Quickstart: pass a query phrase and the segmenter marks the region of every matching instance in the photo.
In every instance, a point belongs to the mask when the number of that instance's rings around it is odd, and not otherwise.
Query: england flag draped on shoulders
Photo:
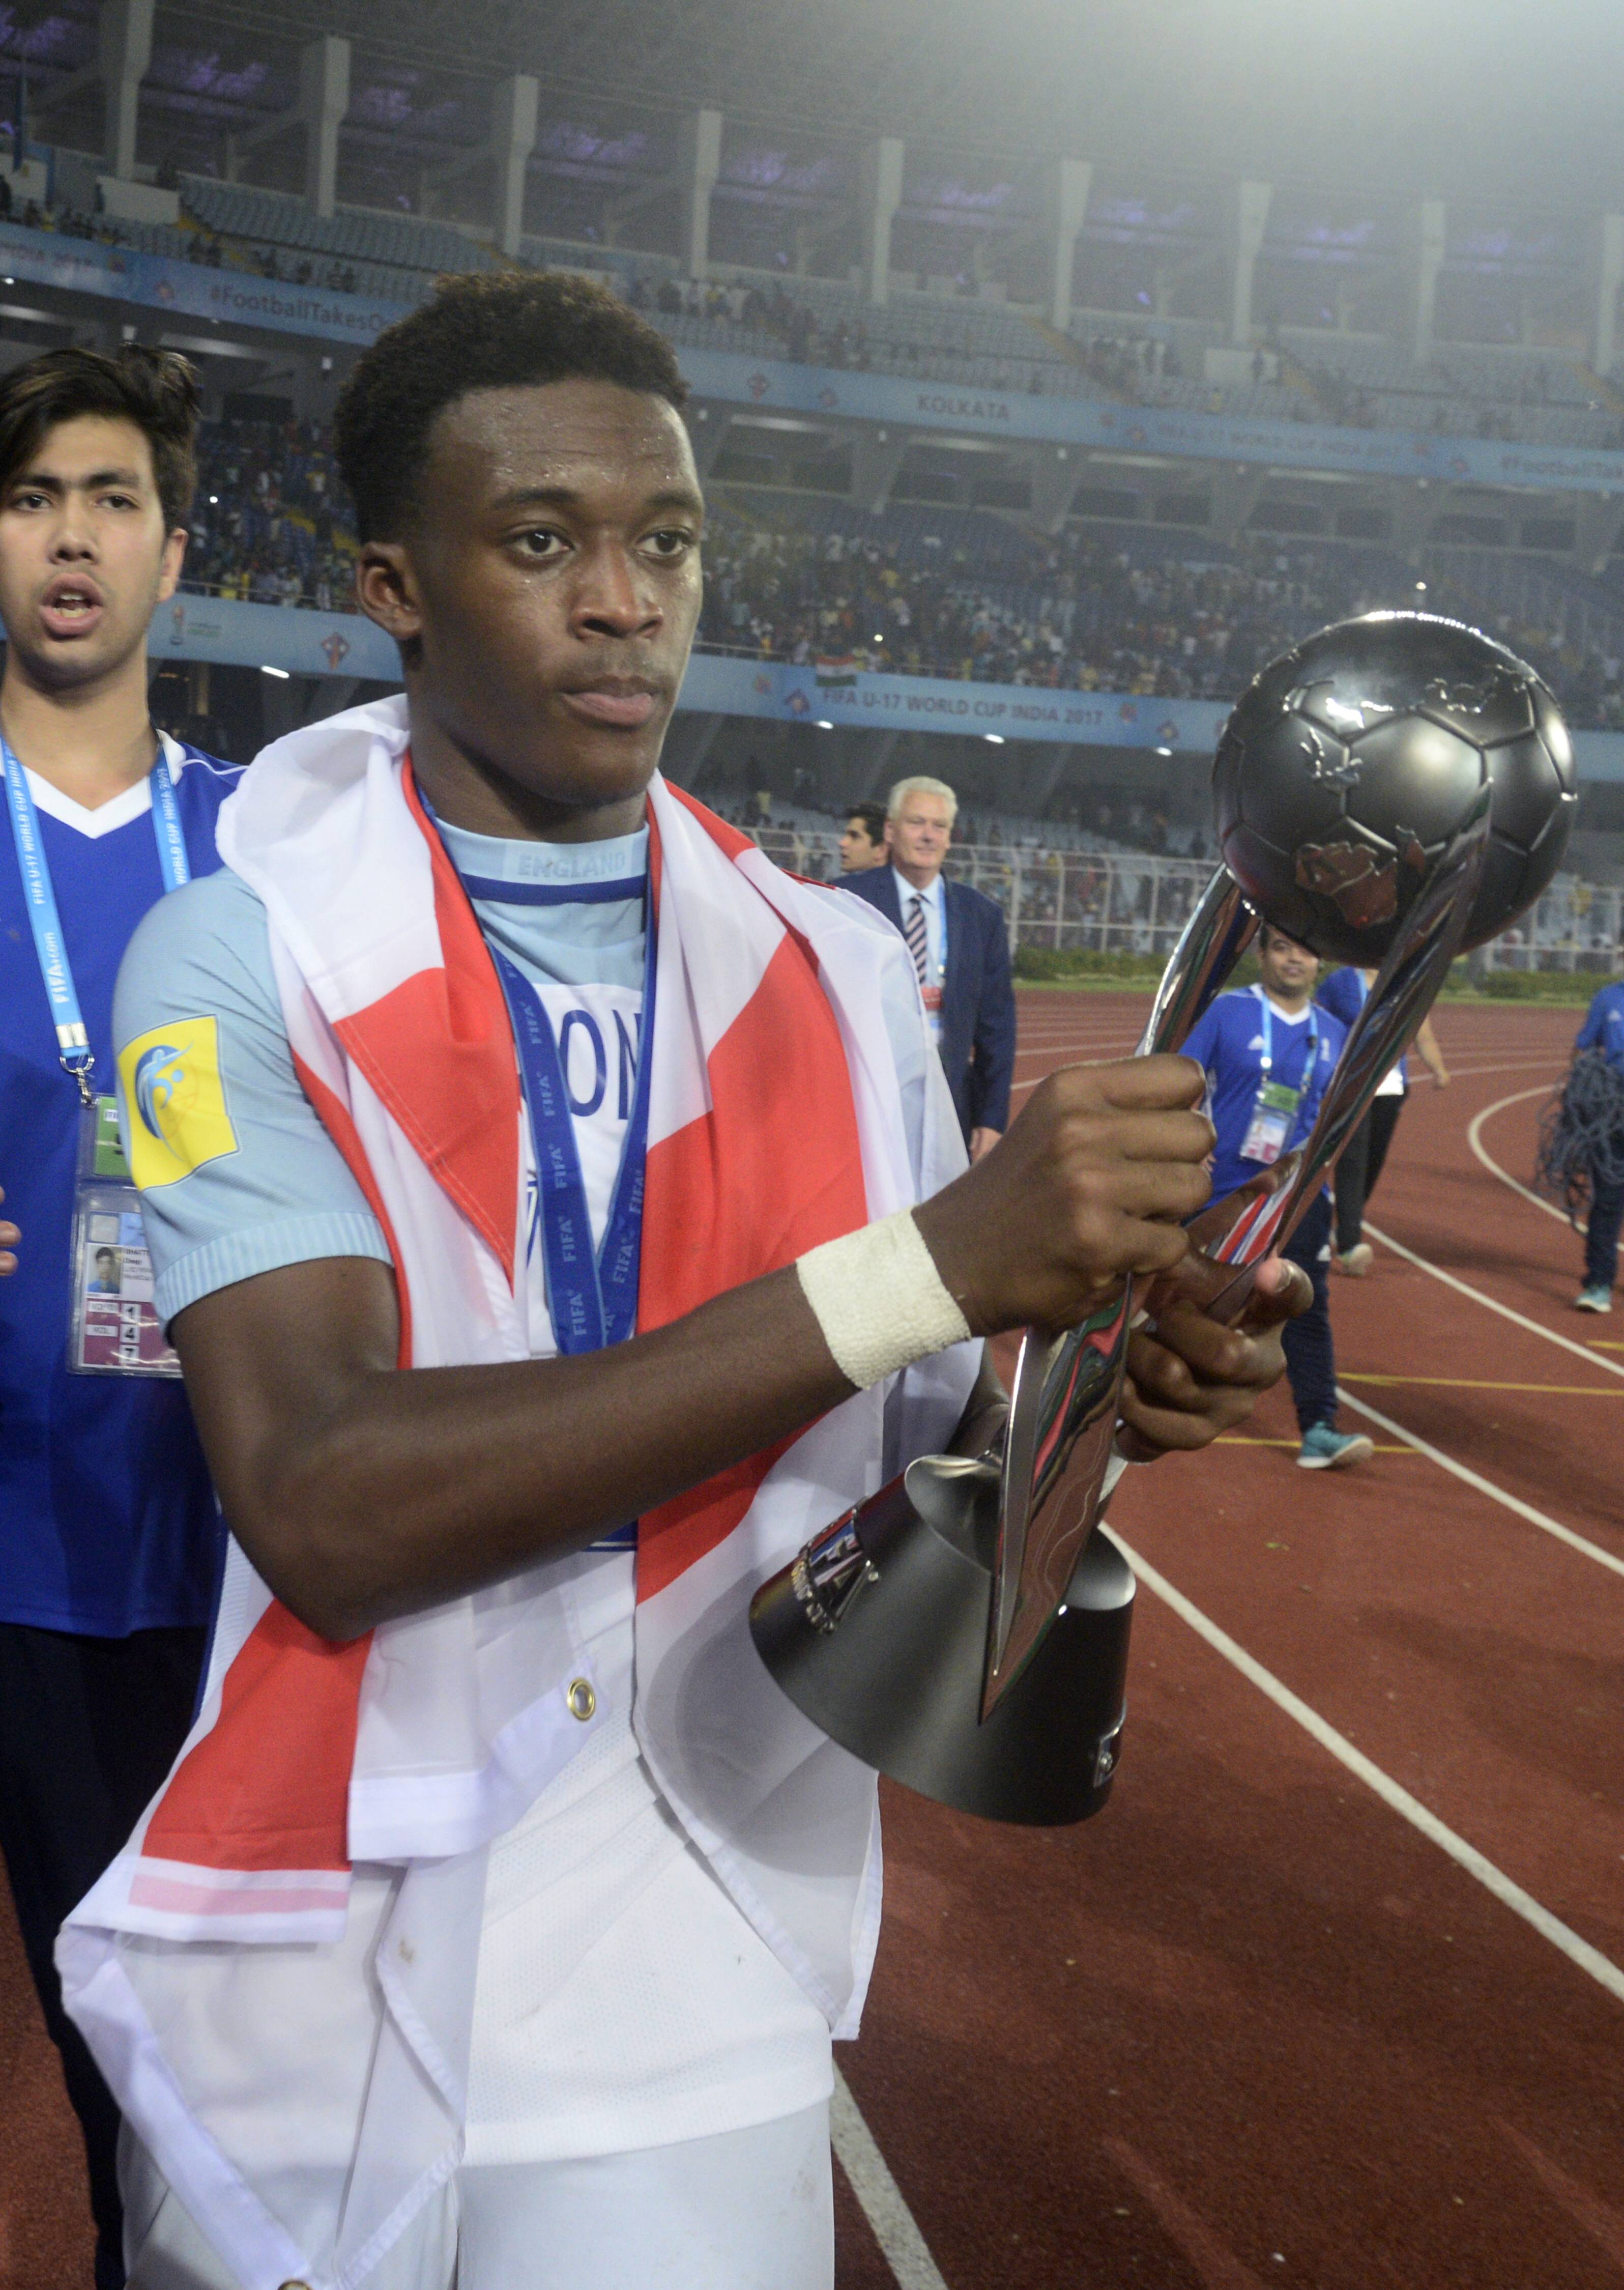
[[[186,1747],[127,1847],[68,1922],[58,1950],[68,2003],[140,2139],[247,2290],[357,2290],[459,2159],[487,1846],[517,1820],[606,1716],[581,1647],[566,1559],[335,1646],[282,1606],[233,1542],[202,1708]],[[509,1018],[484,940],[413,782],[403,700],[337,716],[268,749],[220,815],[220,851],[265,904],[283,1012],[301,1082],[384,1224],[401,1296],[403,1367],[513,1360],[552,1346],[527,1326],[521,1218],[527,1145]],[[657,778],[648,797],[657,969],[638,1326],[646,1332],[938,1187],[963,1167],[963,1146],[932,1056],[918,1183],[881,992],[888,967],[908,968],[902,941],[860,902],[782,875],[745,838]],[[639,1527],[634,1727],[657,1783],[735,1902],[840,2034],[855,2033],[878,1934],[880,1860],[875,1777],[814,1730],[770,1682],[748,1637],[748,1597],[814,1532],[879,1484],[888,1461],[943,1445],[965,1404],[980,1348],[967,1345],[844,1403],[804,1432],[644,1517]]]

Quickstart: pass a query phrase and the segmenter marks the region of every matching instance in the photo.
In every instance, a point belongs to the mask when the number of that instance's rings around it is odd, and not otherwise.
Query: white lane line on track
[[[1426,1260],[1366,1221],[1364,1229],[1366,1234],[1412,1264],[1447,1285],[1505,1318],[1594,1365],[1624,1377],[1624,1365],[1598,1358],[1595,1350],[1537,1322]]]
[[[1503,1507],[1609,1570],[1624,1577],[1624,1559],[1587,1539],[1443,1452],[1368,1404],[1338,1386],[1338,1400],[1393,1436],[1404,1439],[1426,1458]]]
[[[1560,1068],[1565,1065],[1566,1060],[1555,1057],[1500,1061],[1485,1065],[1456,1064],[1449,1069],[1452,1077],[1457,1079],[1483,1077],[1491,1074],[1535,1069]],[[1539,1094],[1536,1090],[1527,1094]]]
[[[1112,1533],[1140,1580],[1212,1647],[1378,1796],[1500,1901],[1616,1998],[1624,2003],[1624,1972],[1553,1914],[1382,1770],[1243,1648],[1136,1552],[1114,1527]]]
[[[836,2070],[830,2110],[832,2145],[900,2290],[947,2290],[945,2280],[842,2074]]]

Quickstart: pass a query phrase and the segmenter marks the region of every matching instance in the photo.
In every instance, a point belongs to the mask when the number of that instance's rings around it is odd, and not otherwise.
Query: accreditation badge
[[[179,1359],[166,1340],[154,1300],[154,1277],[137,1190],[123,1150],[116,1099],[99,1096],[82,1111],[72,1240],[69,1367],[77,1373],[176,1377],[181,1373]]]
[[[1240,1157],[1269,1165],[1281,1157],[1295,1124],[1304,1092],[1267,1079],[1260,1088],[1245,1137],[1240,1147]]]

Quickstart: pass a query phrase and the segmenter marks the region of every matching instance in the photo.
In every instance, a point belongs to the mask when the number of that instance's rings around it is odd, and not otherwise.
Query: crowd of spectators
[[[334,611],[354,610],[352,513],[337,476],[329,432],[323,424],[290,419],[284,421],[243,420],[204,424],[199,436],[199,483],[185,569],[186,586],[244,600]]]
[[[1585,644],[1573,640],[1560,625],[1503,611],[1479,616],[1479,624],[1536,668],[1557,696],[1568,724],[1580,729],[1624,730],[1624,660],[1618,642]]]
[[[1074,529],[1057,540],[1020,543],[1012,558],[1009,527],[996,527],[1003,560],[995,574],[965,543],[866,519],[862,530],[820,529],[748,511],[713,497],[705,552],[706,593],[699,640],[702,648],[800,665],[1173,698],[1230,699],[1265,661],[1314,628],[1358,611],[1416,604],[1412,579],[1356,552],[1293,549],[1255,539],[1219,557],[1139,559],[1119,540]],[[245,599],[339,611],[353,609],[353,522],[325,427],[315,421],[241,420],[204,423],[186,586]],[[1624,730],[1624,661],[1613,645],[1576,642],[1554,615],[1475,612],[1468,597],[1445,595],[1431,601],[1468,613],[1532,661],[1556,689],[1572,724]]]
[[[1118,543],[1076,532],[1029,548],[1020,579],[991,579],[965,549],[874,532],[811,531],[759,520],[713,505],[700,645],[762,659],[980,681],[1184,698],[1229,698],[1267,659],[1312,628],[1356,611],[1416,601],[1409,585],[1370,577],[1359,557],[1286,551],[1266,542],[1236,550],[1235,561],[1138,561]],[[316,422],[240,420],[204,425],[187,584],[225,595],[331,610],[350,609],[354,540],[326,430]],[[1615,651],[1572,642],[1561,628],[1501,612],[1489,624],[1549,678],[1576,725],[1624,729],[1624,669]]]
[[[905,379],[966,384],[999,392],[1075,397],[1105,394],[1129,403],[1252,413],[1358,428],[1395,427],[1504,441],[1554,442],[1540,425],[1547,414],[1577,416],[1578,402],[1554,385],[1547,366],[1524,367],[1514,386],[1486,393],[1483,378],[1454,372],[1443,350],[1398,391],[1373,392],[1330,363],[1302,356],[1288,360],[1272,318],[1251,360],[1252,400],[1236,404],[1236,386],[1209,386],[1188,370],[1176,341],[1147,333],[1099,334],[1064,344],[1033,329],[1030,356],[1016,342],[992,355],[967,336],[955,348],[949,301],[927,340],[893,313],[854,302],[844,311],[794,292],[795,282],[697,281],[638,271],[625,277],[627,299],[690,340],[695,322],[731,347],[814,366],[886,372]],[[191,216],[188,220],[183,253],[195,263],[236,268],[285,284],[339,292],[402,292],[402,276],[260,241],[222,237]],[[90,213],[65,203],[14,204],[9,180],[0,174],[0,219],[81,239],[146,244],[145,227],[125,223],[104,212],[100,191]],[[1554,439],[1624,450],[1624,419],[1608,420],[1598,399],[1582,409],[1591,426],[1584,436]],[[180,188],[175,166],[168,161],[156,171],[159,188]],[[1293,387],[1276,388],[1290,365]],[[420,282],[426,291],[434,270],[424,268]]]
[[[1400,598],[1366,592],[1356,568],[1297,559],[1268,545],[1236,563],[1137,562],[1117,544],[1074,531],[1050,543],[1034,543],[1022,581],[988,581],[962,547],[940,550],[940,562],[919,564],[916,545],[874,532],[810,532],[748,521],[724,509],[713,513],[707,548],[707,597],[701,639],[717,647],[803,664],[820,662],[979,681],[1199,698],[1231,696],[1267,659],[1296,637],[1345,613]]]
[[[777,280],[765,287],[755,284],[684,281],[668,276],[655,283],[637,273],[626,283],[627,300],[659,321],[696,321],[717,330],[719,346],[743,348],[756,356],[780,356],[795,364],[860,372],[876,371],[911,380],[965,380],[1002,393],[1081,394],[1082,367],[1067,356],[1043,351],[1035,334],[1031,358],[957,353],[915,338],[906,328],[889,323],[884,308],[821,314]]]
[[[1360,555],[1284,550],[1270,540],[1238,545],[1231,561],[1138,561],[1118,542],[1073,531],[1056,541],[1033,544],[1022,579],[989,579],[961,546],[922,564],[917,543],[873,532],[813,532],[748,518],[714,508],[707,545],[707,593],[700,642],[712,648],[790,662],[1000,683],[1196,699],[1232,698],[1266,661],[1320,625],[1367,610],[1413,607],[1420,600],[1409,575],[1373,571]],[[1459,608],[1531,661],[1552,685],[1575,725],[1624,730],[1624,663],[1614,645],[1575,641],[1559,623],[1506,612],[1476,613],[1468,598],[1432,597],[1438,609]]]

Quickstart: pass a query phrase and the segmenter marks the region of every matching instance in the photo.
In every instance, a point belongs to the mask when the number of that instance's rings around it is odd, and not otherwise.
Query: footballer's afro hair
[[[360,358],[342,391],[334,416],[340,469],[355,501],[361,540],[396,539],[411,524],[434,422],[442,411],[470,391],[546,384],[580,378],[602,380],[684,406],[688,394],[671,345],[655,327],[604,287],[569,273],[466,273],[440,279],[431,300],[385,330]]]

